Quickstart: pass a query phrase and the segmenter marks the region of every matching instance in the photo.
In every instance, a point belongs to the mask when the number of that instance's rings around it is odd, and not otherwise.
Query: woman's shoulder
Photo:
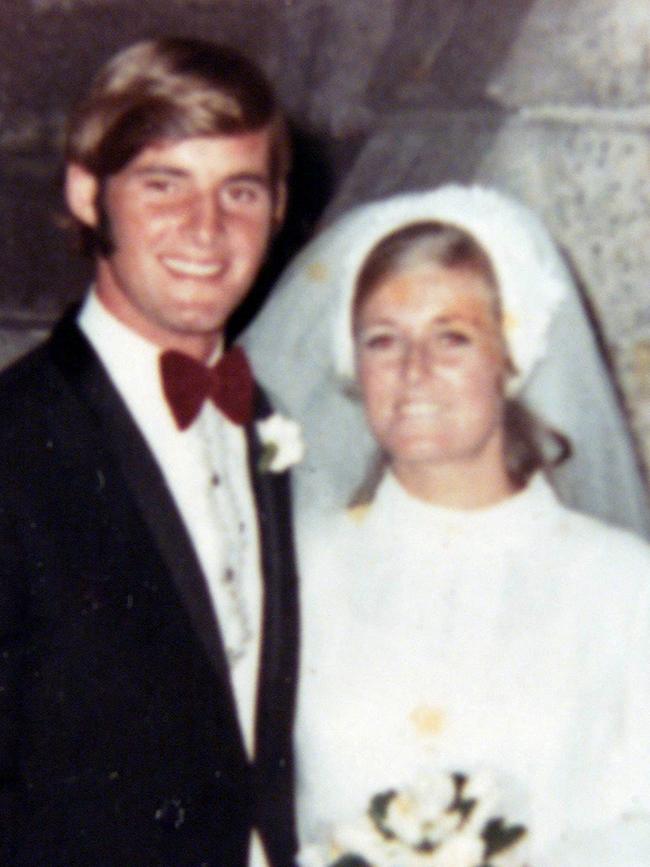
[[[607,523],[603,520],[566,506],[558,501],[553,511],[552,534],[549,540],[557,555],[561,556],[568,565],[573,564],[576,569],[590,570],[594,578],[614,579],[618,582],[650,579],[650,543],[630,530]]]
[[[297,516],[296,525],[296,534],[300,559],[305,564],[310,564],[328,562],[335,551],[341,551],[351,543],[351,533],[352,525],[344,508],[306,510]]]
[[[638,556],[642,558],[650,558],[650,543],[633,531],[606,521],[563,504],[558,499],[557,514],[557,522],[560,532],[563,532],[578,545],[587,543],[591,546],[595,545],[599,548],[616,550],[621,553],[626,552],[633,556]]]

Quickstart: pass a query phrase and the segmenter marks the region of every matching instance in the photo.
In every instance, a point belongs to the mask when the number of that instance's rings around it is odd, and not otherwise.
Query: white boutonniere
[[[259,463],[259,471],[281,473],[302,460],[305,453],[305,447],[300,424],[277,413],[274,414],[263,420],[256,423],[256,430],[264,448]]]

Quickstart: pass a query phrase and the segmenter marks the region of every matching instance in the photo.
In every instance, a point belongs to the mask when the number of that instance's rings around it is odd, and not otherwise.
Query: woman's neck
[[[435,465],[414,463],[410,464],[392,463],[391,468],[393,473],[402,486],[413,496],[424,501],[444,507],[470,510],[488,507],[513,495],[518,490],[509,477],[503,460],[487,462],[479,460],[475,461],[451,462]]]

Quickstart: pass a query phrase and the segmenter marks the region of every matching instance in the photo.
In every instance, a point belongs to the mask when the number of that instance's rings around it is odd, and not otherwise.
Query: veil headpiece
[[[380,240],[392,232],[410,224],[422,221],[435,221],[452,224],[469,232],[482,247],[489,258],[496,274],[502,311],[503,331],[516,370],[508,383],[511,394],[518,391],[546,350],[549,325],[570,284],[566,266],[540,218],[524,205],[494,190],[476,186],[466,187],[453,184],[432,191],[400,195],[366,207],[366,218],[350,239],[351,245],[342,262],[340,304],[334,331],[334,360],[336,372],[345,379],[354,378],[354,354],[351,319],[352,302],[359,272],[369,253]]]
[[[293,475],[299,515],[341,506],[360,483],[376,446],[366,427],[361,406],[344,395],[337,372],[349,376],[353,369],[353,350],[350,323],[350,302],[359,267],[375,243],[398,226],[417,221],[436,219],[462,226],[476,238],[492,261],[499,280],[506,338],[519,373],[514,384],[522,387],[519,396],[545,423],[567,435],[575,446],[573,456],[555,471],[553,483],[566,503],[650,535],[650,516],[644,480],[618,396],[575,282],[541,220],[523,205],[491,189],[450,185],[429,192],[407,193],[356,207],[327,226],[299,253],[281,276],[267,302],[242,338],[257,374],[278,405],[303,425],[308,453]]]

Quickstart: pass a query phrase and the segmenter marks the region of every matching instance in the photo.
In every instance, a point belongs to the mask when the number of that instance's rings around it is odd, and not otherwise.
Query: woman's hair
[[[208,135],[234,135],[270,129],[271,181],[275,188],[289,172],[291,156],[290,137],[286,121],[277,104],[270,84],[256,65],[233,49],[196,39],[161,38],[138,42],[115,55],[97,74],[87,95],[71,114],[67,129],[65,157],[67,163],[78,163],[101,182],[119,171],[145,148],[164,139],[180,139]],[[95,250],[101,238],[73,218],[73,222],[81,229],[87,252]]]
[[[507,472],[510,480],[516,488],[523,488],[534,473],[540,469],[551,477],[554,469],[570,457],[572,452],[571,442],[565,435],[545,424],[518,399],[507,398],[504,405],[504,452]]]
[[[351,327],[355,333],[360,312],[368,299],[385,280],[405,270],[427,264],[451,269],[466,270],[482,277],[492,292],[495,315],[500,323],[502,318],[498,281],[489,257],[477,240],[465,230],[455,225],[432,220],[412,223],[388,234],[373,247],[359,270],[352,301]],[[503,414],[504,440],[504,454],[507,473],[515,488],[522,488],[537,469],[549,472],[571,454],[570,441],[562,434],[546,426],[518,400],[505,398]],[[371,500],[387,462],[386,456],[379,455],[374,458],[367,476],[353,497],[352,505]],[[511,370],[513,363],[508,359]]]
[[[422,265],[435,265],[451,269],[468,270],[481,276],[492,291],[497,319],[501,317],[497,279],[489,258],[477,241],[467,231],[453,225],[431,220],[413,223],[391,232],[373,247],[362,265],[357,278],[353,297],[352,314],[352,327],[354,331],[359,313],[369,295],[389,277],[408,269]]]

